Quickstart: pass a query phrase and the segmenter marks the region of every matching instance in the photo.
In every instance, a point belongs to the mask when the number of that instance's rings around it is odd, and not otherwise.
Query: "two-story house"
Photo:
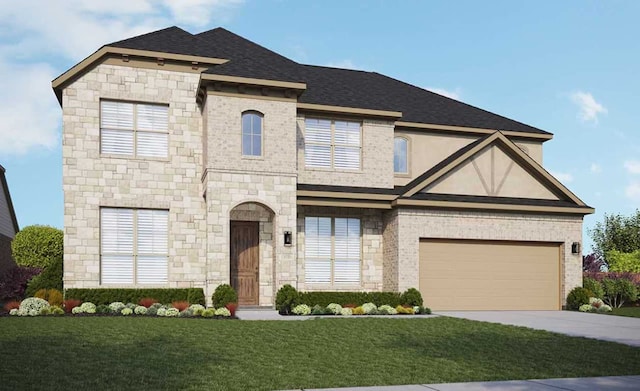
[[[12,256],[11,242],[19,230],[19,228],[11,198],[7,181],[5,175],[6,171],[4,167],[0,164],[0,275],[15,265]]]
[[[238,290],[240,305],[273,306],[276,291],[285,283],[303,290],[395,291],[415,287],[422,292],[426,304],[435,309],[560,309],[567,292],[581,283],[582,216],[594,212],[542,167],[543,143],[553,138],[550,133],[373,72],[366,72],[300,64],[221,28],[193,35],[175,26],[104,46],[52,82],[63,111],[64,261],[65,288],[118,287],[202,287],[209,297],[217,285],[229,282]]]

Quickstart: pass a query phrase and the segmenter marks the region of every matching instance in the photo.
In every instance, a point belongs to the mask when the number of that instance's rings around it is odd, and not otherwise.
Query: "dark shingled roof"
[[[445,194],[423,193],[417,193],[411,197],[404,199],[441,201],[458,202],[465,202],[512,205],[542,206],[559,207],[576,207],[575,202],[564,200],[534,199],[525,198],[503,197],[482,196],[464,195]],[[585,208],[589,208],[587,205]]]
[[[222,28],[217,28],[193,35],[175,26],[110,44],[109,46],[228,59],[228,63],[211,67],[204,73],[263,79],[306,83],[308,89],[299,97],[299,102],[336,106],[395,111],[403,112],[402,121],[511,131],[544,134],[548,132],[437,94],[378,73],[300,64]]]

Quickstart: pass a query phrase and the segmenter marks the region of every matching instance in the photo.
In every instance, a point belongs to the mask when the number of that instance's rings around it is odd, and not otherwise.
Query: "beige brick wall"
[[[312,169],[305,168],[304,143],[305,116],[298,113],[297,126],[297,156],[298,178],[299,183],[310,184],[369,187],[393,188],[394,184],[393,161],[393,136],[394,126],[393,122],[372,120],[366,119],[362,121],[361,171],[350,170]]]
[[[100,227],[99,210],[101,206],[168,209],[170,229],[169,250],[169,287],[204,287],[206,267],[206,209],[202,193],[202,117],[195,101],[195,94],[199,78],[197,74],[133,68],[102,64],[82,76],[63,91],[63,137],[64,242],[65,260],[64,283],[66,288],[100,287]],[[163,160],[106,157],[100,155],[100,98],[169,104],[169,159]]]
[[[398,209],[384,212],[383,217],[383,291],[397,291],[398,289]]]
[[[298,206],[297,233],[297,254],[298,264],[297,268],[298,284],[298,290],[314,290],[381,291],[383,287],[383,216],[382,211],[373,209],[328,208],[318,207]],[[361,260],[361,283],[357,285],[335,284],[306,284],[304,263],[305,255],[305,229],[304,225],[306,216],[354,217],[361,219],[362,244]]]
[[[398,289],[402,291],[410,287],[418,287],[419,238],[473,239],[496,240],[562,242],[561,277],[561,290],[563,302],[571,288],[582,285],[582,263],[581,254],[571,254],[571,243],[582,241],[582,217],[520,215],[491,212],[462,212],[401,209],[397,213],[397,229]]]

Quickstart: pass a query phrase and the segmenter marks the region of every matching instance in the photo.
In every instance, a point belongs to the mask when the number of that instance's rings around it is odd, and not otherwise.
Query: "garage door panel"
[[[420,260],[419,287],[426,304],[436,310],[556,310],[560,308],[559,244],[555,243],[508,242],[492,241],[447,240],[423,240],[420,244]]]

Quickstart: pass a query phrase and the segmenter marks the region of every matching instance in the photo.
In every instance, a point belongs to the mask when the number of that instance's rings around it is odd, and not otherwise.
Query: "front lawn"
[[[630,317],[635,317],[640,318],[640,307],[622,307],[620,308],[614,308],[610,314],[613,315],[623,316]]]
[[[205,319],[189,319],[98,317],[74,318],[67,317],[5,318],[0,318],[0,383],[2,389],[97,390],[181,389],[210,390],[284,389],[545,378],[617,375],[636,375],[640,373],[640,349],[615,343],[571,337],[523,328],[451,318],[411,319],[315,319],[304,321],[220,321]]]

